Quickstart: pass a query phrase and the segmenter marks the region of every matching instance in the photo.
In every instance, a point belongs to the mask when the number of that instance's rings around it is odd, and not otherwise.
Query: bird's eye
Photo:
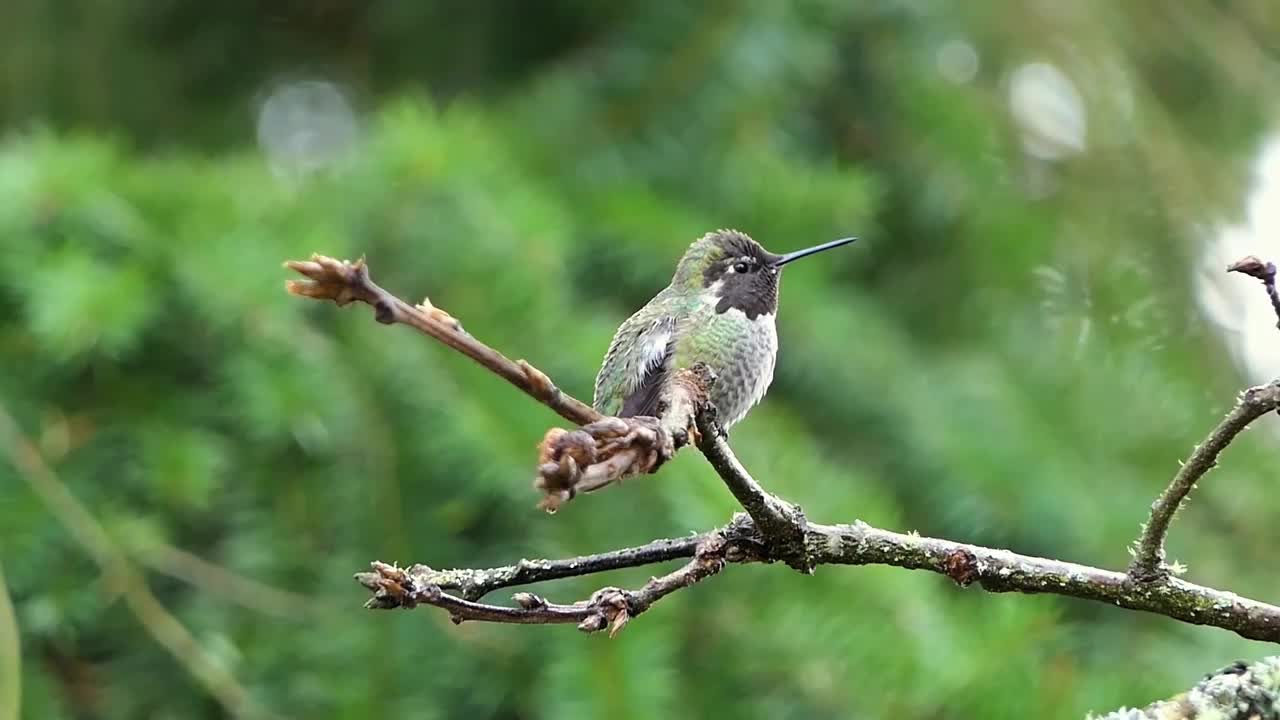
[[[742,274],[748,272],[750,266],[745,262],[740,261],[734,264],[733,268],[736,273]]]

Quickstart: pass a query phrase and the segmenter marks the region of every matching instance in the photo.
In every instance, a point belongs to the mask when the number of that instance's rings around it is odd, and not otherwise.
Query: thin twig
[[[805,524],[806,553],[814,565],[882,565],[930,571],[947,577],[962,587],[975,585],[991,592],[1013,592],[1067,596],[1160,615],[1188,623],[1227,629],[1249,639],[1280,643],[1280,607],[1176,579],[1156,584],[1139,582],[1121,572],[957,542],[883,530],[865,524],[827,525]],[[508,623],[574,623],[602,610],[598,599],[574,605],[552,605],[523,592],[515,596],[530,607],[511,608],[470,602],[444,593],[434,581],[443,575],[419,565],[403,571],[377,562],[375,573],[362,573],[357,578],[376,593],[371,607],[405,607],[420,603],[442,607],[456,617]],[[705,537],[722,537],[727,547],[720,559],[733,562],[781,560],[768,554],[769,543],[748,516],[740,514],[732,522]],[[476,578],[503,577],[502,588],[551,579],[545,576],[512,576],[510,567],[447,572]],[[579,563],[582,576],[619,567],[603,560],[614,553],[586,556],[563,562]],[[655,541],[683,550],[688,547],[686,538]],[[690,570],[688,565],[672,575]],[[669,559],[665,554],[652,562]]]
[[[4,408],[0,406],[0,448],[33,491],[40,497],[54,517],[101,568],[110,591],[121,593],[127,606],[148,634],[159,644],[234,717],[275,717],[261,708],[229,672],[212,658],[185,626],[165,608],[149,589],[145,579],[115,544],[105,530],[62,482]]]
[[[714,417],[714,409],[707,404],[699,414],[697,420],[701,437],[698,447],[734,496],[747,512],[766,539],[772,556],[782,560],[795,569],[809,574],[814,567],[805,542],[806,518],[800,507],[782,500],[768,492],[752,477],[733,452]]]
[[[583,425],[602,419],[602,415],[586,404],[563,392],[543,373],[524,360],[513,361],[465,332],[457,320],[425,299],[417,306],[411,305],[381,288],[371,280],[368,268],[363,259],[353,263],[313,254],[309,261],[288,261],[284,265],[310,279],[287,281],[286,288],[291,294],[321,300],[331,300],[341,307],[358,300],[374,307],[376,320],[384,324],[406,324],[460,352],[496,374],[573,423]]]
[[[703,534],[681,538],[657,540],[642,546],[627,548],[591,555],[556,560],[538,559],[524,559],[513,565],[484,569],[457,569],[435,570],[424,565],[415,565],[406,570],[419,585],[434,585],[443,590],[456,590],[464,600],[479,600],[489,593],[499,589],[653,564],[694,556],[698,544],[707,537]]]
[[[544,494],[538,506],[551,513],[578,494],[612,485],[627,477],[654,472],[688,441],[691,422],[678,423],[684,416],[672,413],[671,418],[633,417],[625,418],[605,417],[591,407],[559,389],[548,376],[524,360],[514,362],[464,331],[458,320],[426,299],[416,306],[399,299],[373,282],[365,261],[347,262],[314,253],[309,261],[288,261],[284,265],[309,279],[287,281],[286,288],[291,294],[321,300],[331,300],[341,307],[358,300],[373,307],[378,323],[408,325],[472,359],[580,427],[570,430],[551,428],[540,444],[534,486]],[[680,389],[684,384],[676,381],[671,387]]]
[[[1135,546],[1129,572],[1135,579],[1149,582],[1161,580],[1168,576],[1168,570],[1164,565],[1164,541],[1175,513],[1200,478],[1216,465],[1219,454],[1252,422],[1263,415],[1280,407],[1280,380],[1268,384],[1250,388],[1241,394],[1236,406],[1195,450],[1176,474],[1170,484],[1151,506],[1151,513]]]
[[[1165,562],[1164,543],[1174,516],[1199,479],[1215,466],[1219,455],[1251,422],[1280,406],[1280,379],[1266,385],[1250,388],[1241,394],[1236,405],[1224,419],[1194,451],[1175,475],[1170,484],[1152,504],[1150,516],[1132,550],[1133,556],[1128,572],[1132,578],[1145,582],[1160,582],[1170,577]],[[1277,327],[1280,328],[1280,298],[1276,286],[1277,267],[1254,256],[1247,256],[1228,266],[1227,271],[1240,273],[1259,279],[1263,284],[1278,319]]]
[[[596,591],[588,600],[568,605],[555,604],[531,593],[522,592],[513,595],[517,608],[477,602],[448,594],[431,581],[432,571],[418,566],[405,570],[379,562],[372,563],[373,571],[355,575],[357,580],[375,593],[365,607],[377,609],[412,608],[422,604],[441,608],[449,612],[453,622],[476,621],[518,624],[559,624],[576,623],[583,632],[595,632],[608,628],[611,638],[634,617],[644,612],[660,599],[678,590],[692,585],[720,571],[725,566],[728,543],[720,533],[710,533],[699,540],[692,560],[673,572],[649,580],[640,590],[632,591],[611,587]],[[601,571],[607,563],[600,562],[593,565]],[[500,573],[502,568],[484,572],[491,574]]]
[[[1227,272],[1238,272],[1259,279],[1263,284],[1278,321],[1276,327],[1280,329],[1280,292],[1278,292],[1276,283],[1277,269],[1275,263],[1265,262],[1255,256],[1247,256],[1227,267]]]

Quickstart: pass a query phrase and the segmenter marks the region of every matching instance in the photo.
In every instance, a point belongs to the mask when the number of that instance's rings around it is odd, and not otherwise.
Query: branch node
[[[1168,582],[1171,573],[1165,563],[1166,556],[1164,543],[1174,516],[1198,481],[1217,464],[1219,454],[1256,419],[1280,408],[1280,379],[1267,384],[1249,388],[1240,394],[1236,405],[1202,443],[1195,446],[1190,457],[1183,463],[1168,486],[1152,504],[1150,516],[1132,550],[1133,557],[1128,569],[1128,576],[1134,581],[1147,584]],[[1227,272],[1238,272],[1262,280],[1278,319],[1280,317],[1280,298],[1276,286],[1277,267],[1254,256],[1247,256],[1228,266]]]
[[[578,629],[588,634],[608,628],[610,638],[615,637],[628,622],[646,608],[639,606],[633,593],[616,587],[605,587],[595,592],[585,604],[591,611],[578,625]]]
[[[946,575],[960,587],[966,587],[979,577],[979,570],[976,556],[969,550],[962,548],[957,548],[947,554],[944,567]]]
[[[597,632],[605,628],[608,622],[606,618],[601,614],[597,613],[593,613],[581,621],[577,626],[579,630],[585,633],[592,633]]]
[[[517,364],[525,376],[533,393],[544,402],[552,402],[560,395],[560,390],[547,375],[521,358]]]
[[[1274,263],[1266,262],[1256,256],[1250,255],[1244,257],[1229,265],[1227,269],[1228,272],[1236,272],[1250,276],[1264,282],[1275,282],[1277,269]]]
[[[1228,266],[1227,272],[1238,272],[1260,280],[1263,284],[1278,320],[1276,328],[1280,328],[1280,294],[1277,290],[1276,278],[1277,274],[1277,266],[1271,262],[1265,262],[1255,256],[1249,255]]]
[[[543,609],[548,606],[548,602],[543,598],[535,594],[527,592],[518,592],[512,595],[513,601],[522,608],[528,610]]]
[[[418,311],[426,315],[436,322],[440,323],[460,334],[467,334],[458,320],[446,311],[435,306],[428,297],[424,297],[423,300],[413,307]]]
[[[314,299],[331,300],[341,307],[354,301],[362,299],[359,287],[369,282],[368,270],[362,258],[353,263],[348,261],[342,261],[314,253],[308,261],[287,261],[284,266],[306,276],[309,280],[292,280],[286,282],[286,288],[291,294]]]
[[[701,432],[699,448],[734,496],[748,513],[760,537],[767,556],[784,562],[790,567],[806,574],[813,574],[815,564],[807,543],[807,520],[800,506],[785,501],[767,492],[748,472],[733,452],[715,421],[714,407],[708,402],[698,412],[697,423]]]

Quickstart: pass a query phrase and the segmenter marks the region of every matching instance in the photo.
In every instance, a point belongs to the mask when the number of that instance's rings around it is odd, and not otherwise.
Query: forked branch
[[[1165,563],[1164,541],[1175,513],[1199,479],[1215,466],[1219,455],[1248,425],[1261,416],[1280,407],[1280,379],[1265,385],[1250,388],[1241,394],[1236,406],[1195,450],[1176,474],[1170,484],[1152,504],[1150,516],[1135,546],[1129,572],[1135,579],[1150,582],[1165,579],[1169,574]]]
[[[659,577],[651,578],[640,590],[632,591],[614,587],[605,587],[593,593],[589,599],[568,605],[554,604],[535,594],[524,592],[514,594],[515,607],[492,605],[446,594],[438,581],[442,577],[425,566],[414,566],[406,570],[379,562],[372,563],[373,571],[356,575],[356,580],[375,593],[365,606],[379,609],[412,608],[422,603],[445,609],[456,624],[467,620],[520,624],[556,624],[575,623],[583,632],[595,632],[608,628],[611,638],[634,617],[644,612],[663,597],[718,573],[725,565],[729,544],[719,531],[701,537],[692,548],[693,558],[679,569]],[[491,577],[504,577],[506,568],[486,572]],[[608,563],[597,561],[589,563],[591,567],[601,568]]]
[[[1166,579],[1170,573],[1165,565],[1164,542],[1174,515],[1199,479],[1216,466],[1219,454],[1254,420],[1280,407],[1280,380],[1274,380],[1268,384],[1249,388],[1240,395],[1236,405],[1223,420],[1193,452],[1167,487],[1151,506],[1150,516],[1133,548],[1133,557],[1128,572],[1135,579],[1146,582],[1158,582]],[[1276,284],[1277,269],[1275,264],[1251,255],[1243,258],[1228,266],[1226,271],[1240,273],[1261,280],[1276,317],[1280,329],[1280,297]]]
[[[803,529],[807,555],[813,565],[884,565],[931,572],[948,577],[960,587],[977,586],[988,591],[1059,595],[1094,601],[1113,606],[1157,614],[1188,623],[1219,627],[1251,639],[1280,643],[1280,607],[1176,579],[1157,584],[1137,582],[1124,573],[946,540],[893,532],[863,524],[835,525],[806,524]],[[367,607],[385,609],[433,605],[447,610],[455,619],[524,624],[580,622],[593,614],[609,617],[600,600],[625,592],[610,587],[593,595],[589,601],[559,606],[520,592],[513,596],[519,608],[474,602],[493,590],[694,556],[708,547],[717,547],[717,560],[739,563],[777,561],[768,541],[748,515],[740,514],[727,525],[698,537],[661,540],[642,547],[557,561],[533,560],[491,569],[435,570],[419,564],[404,570],[375,561],[372,572],[357,574],[357,580],[375,592]],[[686,585],[670,579],[692,571],[689,565],[658,580],[664,595]],[[584,630],[600,630],[594,623]]]
[[[715,419],[714,408],[708,405],[697,415],[701,438],[698,444],[699,448],[733,495],[743,507],[764,536],[769,538],[771,554],[799,572],[812,573],[815,564],[806,543],[807,519],[799,506],[789,503],[766,491],[750,474],[734,454]]]
[[[291,293],[346,304],[356,299],[374,306],[379,322],[408,324],[467,355],[582,427],[549,432],[541,447],[537,482],[548,508],[626,476],[656,470],[679,446],[696,444],[747,512],[723,527],[695,537],[655,541],[649,545],[558,561],[522,561],[516,565],[490,569],[437,571],[419,564],[405,569],[379,562],[356,578],[375,593],[367,606],[382,609],[428,605],[442,607],[455,619],[529,624],[574,623],[587,632],[609,628],[612,634],[659,599],[719,572],[727,562],[783,562],[805,573],[822,564],[879,564],[942,573],[961,586],[977,585],[989,591],[1058,594],[1230,630],[1248,638],[1280,643],[1280,607],[1169,577],[1163,566],[1163,542],[1173,515],[1196,481],[1215,463],[1219,454],[1249,423],[1280,405],[1280,382],[1249,389],[1229,416],[1195,452],[1154,506],[1128,573],[874,528],[863,524],[822,526],[808,521],[800,509],[763,490],[736,458],[715,423],[706,393],[714,379],[698,368],[687,371],[672,385],[659,418],[606,418],[556,388],[549,378],[523,361],[514,363],[463,332],[455,319],[428,303],[411,307],[372,283],[364,262],[347,263],[315,255],[311,261],[286,264],[311,279],[289,284]],[[692,558],[687,564],[632,591],[607,586],[583,601],[561,606],[529,593],[516,593],[514,607],[479,602],[484,595],[496,589],[678,559]],[[1262,278],[1279,314],[1273,266],[1248,264],[1232,268]]]

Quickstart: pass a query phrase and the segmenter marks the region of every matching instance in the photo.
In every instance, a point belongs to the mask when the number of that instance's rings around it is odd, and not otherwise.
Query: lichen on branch
[[[1238,662],[1206,676],[1191,689],[1172,698],[1154,703],[1144,708],[1122,708],[1102,716],[1090,715],[1088,720],[1272,720],[1280,716],[1280,657],[1269,657],[1252,664]]]
[[[841,525],[804,524],[805,556],[812,565],[881,565],[932,572],[950,579],[959,587],[977,587],[990,592],[1058,595],[1093,601],[1109,606],[1161,615],[1187,623],[1222,628],[1254,640],[1280,643],[1280,607],[1177,579],[1155,584],[1136,581],[1124,573],[1059,560],[1018,554],[1010,551],[885,530],[859,522]],[[726,525],[697,537],[660,540],[644,546],[561,560],[523,560],[515,565],[488,569],[435,570],[420,564],[404,570],[377,562],[373,572],[357,573],[357,580],[375,593],[367,606],[379,609],[412,607],[422,604],[441,607],[460,619],[522,624],[580,622],[590,614],[582,603],[572,605],[538,604],[539,612],[471,602],[493,590],[570,577],[577,577],[693,556],[713,537],[724,540],[723,560],[730,563],[787,562],[787,556],[777,554],[778,543],[763,533],[750,516],[740,512]],[[456,597],[443,591],[458,590]]]

